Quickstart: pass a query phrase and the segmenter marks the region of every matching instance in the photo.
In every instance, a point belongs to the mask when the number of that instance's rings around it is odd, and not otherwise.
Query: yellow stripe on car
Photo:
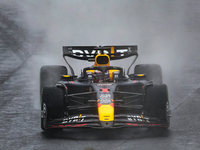
[[[108,70],[110,78],[110,81],[113,81],[113,74],[114,72],[118,72],[119,73],[121,71],[117,70]]]
[[[111,54],[115,53],[114,52],[114,47],[112,45],[111,50]],[[111,57],[114,57],[114,55],[111,55]]]
[[[71,76],[69,75],[63,75],[63,77],[67,77],[66,78]]]
[[[136,76],[137,76],[141,77],[145,75],[143,74],[136,74]]]

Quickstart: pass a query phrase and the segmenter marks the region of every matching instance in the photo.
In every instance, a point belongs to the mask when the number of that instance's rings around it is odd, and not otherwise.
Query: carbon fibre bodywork
[[[152,85],[144,80],[129,80],[128,78],[126,82],[108,83],[81,83],[77,81],[73,81],[61,82],[56,85],[61,86],[65,85],[67,93],[66,100],[67,104],[66,108],[66,112],[69,112],[65,118],[60,118],[53,120],[47,124],[47,128],[54,128],[77,127],[81,127],[104,128],[110,128],[133,127],[164,127],[168,125],[159,118],[153,117],[148,117],[148,114],[145,114],[145,86],[150,86]],[[110,101],[108,104],[114,107],[114,121],[106,121],[106,115],[104,121],[99,121],[98,109],[101,105],[102,101],[101,100],[102,94],[108,97]]]
[[[78,127],[105,128],[137,127],[161,127],[168,128],[169,126],[168,120],[162,118],[168,118],[170,113],[169,109],[168,96],[164,103],[160,104],[159,109],[166,109],[158,112],[164,112],[164,116],[152,115],[149,110],[146,92],[148,87],[153,87],[154,85],[153,81],[146,81],[146,74],[129,74],[129,69],[125,75],[123,68],[114,66],[104,65],[101,64],[97,66],[83,68],[83,71],[80,77],[75,76],[73,69],[68,63],[66,59],[65,59],[71,71],[71,75],[62,75],[61,79],[56,84],[56,88],[63,90],[63,96],[62,103],[63,113],[62,117],[55,118],[47,117],[48,107],[44,100],[42,100],[42,105],[41,118],[45,120],[43,129],[59,128]],[[70,47],[63,47],[63,56],[69,56],[73,58],[84,60],[91,60],[95,58],[99,56],[96,52],[97,49],[103,54],[105,49],[108,55],[107,56],[110,60],[124,57],[124,58],[136,55],[137,57],[137,48],[134,46],[125,46],[87,47]],[[128,49],[125,53],[116,54],[118,49]],[[98,74],[94,74],[97,69],[100,74],[100,79]],[[112,77],[112,81],[107,79],[108,73],[110,78]],[[136,59],[134,59],[129,68],[132,66]],[[55,107],[53,103],[51,107]],[[109,65],[109,62],[104,63]],[[74,50],[75,48],[75,52],[71,52]],[[84,49],[90,49],[87,51]]]

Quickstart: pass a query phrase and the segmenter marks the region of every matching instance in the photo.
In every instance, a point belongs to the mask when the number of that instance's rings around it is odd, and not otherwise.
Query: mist
[[[40,48],[36,50],[32,50],[42,53],[36,58],[38,61],[38,66],[34,66],[36,71],[35,75],[39,74],[40,67],[47,64],[52,65],[58,64],[61,65],[66,65],[62,57],[62,46],[83,46],[92,45],[97,46],[102,45],[138,45],[138,49],[139,57],[135,64],[144,63],[155,63],[160,64],[163,70],[163,77],[165,82],[169,82],[169,76],[175,73],[181,72],[185,65],[191,64],[191,59],[200,60],[198,55],[196,55],[199,51],[199,33],[200,29],[199,22],[200,18],[198,18],[200,13],[197,3],[200,3],[198,0],[194,0],[190,1],[184,0],[163,1],[157,0],[103,0],[99,1],[89,0],[55,0],[21,0],[17,2],[13,0],[3,0],[2,3],[18,8],[21,12],[19,18],[18,18],[24,27],[27,28],[30,34],[42,33],[43,39]],[[75,73],[79,75],[81,69],[85,66],[91,66],[86,62],[69,59],[69,63],[74,67]],[[111,65],[119,65],[122,67],[126,67],[130,64],[125,61],[112,61]],[[38,77],[35,78],[39,81]]]
[[[52,63],[64,63],[62,56],[62,46],[75,45],[122,45],[131,44],[138,45],[139,58],[136,63],[158,63],[162,65],[163,69],[169,70],[173,64],[180,65],[187,64],[186,55],[188,59],[191,55],[191,50],[197,52],[199,44],[197,38],[199,36],[195,30],[200,30],[193,27],[195,18],[195,13],[199,13],[198,8],[190,7],[190,2],[181,0],[169,1],[161,1],[155,0],[150,2],[147,0],[137,1],[139,0],[113,1],[114,0],[106,1],[98,1],[88,0],[84,1],[80,0],[73,1],[73,0],[58,1],[48,0],[45,1],[33,0],[18,2],[18,8],[24,12],[24,20],[30,31],[42,31],[45,35],[45,39],[41,50],[47,56],[53,55],[54,59],[50,59]],[[77,68],[76,61],[71,60],[75,68],[76,66]],[[54,62],[51,60],[57,60]]]

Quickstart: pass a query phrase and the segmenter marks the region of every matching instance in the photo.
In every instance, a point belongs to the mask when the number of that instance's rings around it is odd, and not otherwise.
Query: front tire
[[[43,115],[41,117],[41,126],[42,130],[47,130],[46,126],[51,120],[60,118],[64,118],[64,92],[61,88],[54,86],[43,87],[42,100],[41,111]]]
[[[163,128],[168,128],[170,125],[170,119],[169,112],[170,114],[169,108],[168,91],[167,86],[164,84],[159,84],[161,85],[156,85],[148,86],[146,89],[145,100],[144,104],[145,108],[145,112],[146,116],[151,117],[155,117],[161,120],[161,124],[163,125]]]

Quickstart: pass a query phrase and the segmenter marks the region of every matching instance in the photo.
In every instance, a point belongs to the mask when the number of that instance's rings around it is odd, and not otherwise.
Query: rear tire
[[[164,84],[160,84],[162,85],[158,85],[148,86],[146,89],[146,93],[144,107],[145,105],[145,112],[146,116],[151,117],[155,117],[161,119],[162,123],[165,127],[162,128],[168,128],[170,125],[170,119],[169,112],[170,114],[169,108],[168,91],[167,86]]]
[[[48,66],[42,66],[40,70],[40,91],[41,91],[43,87],[51,85],[55,85],[61,78],[61,75],[67,75],[68,71],[67,73],[67,68],[64,66],[50,65],[46,65]]]
[[[156,64],[138,64],[140,65],[136,65],[134,69],[134,74],[146,74],[146,80],[148,81],[152,81],[153,79],[153,83],[156,84],[162,84],[162,70],[160,65]]]
[[[48,122],[54,119],[60,118],[64,118],[64,91],[62,89],[55,86],[48,86],[43,88],[42,99],[42,103],[41,110],[43,113],[44,116],[45,117],[41,118],[41,126],[42,130],[47,130],[46,128],[46,124],[48,124]],[[59,128],[58,130],[60,130]]]

